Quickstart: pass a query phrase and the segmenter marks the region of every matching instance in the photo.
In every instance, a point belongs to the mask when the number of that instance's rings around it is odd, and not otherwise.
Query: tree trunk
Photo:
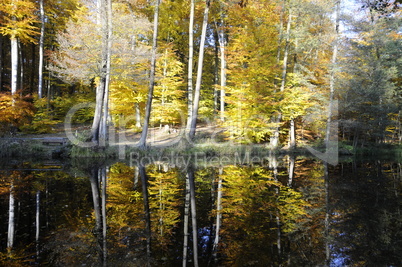
[[[338,43],[339,30],[340,4],[340,0],[336,0],[335,3],[335,40],[333,46],[333,52],[331,61],[330,82],[329,86],[330,88],[329,105],[328,110],[328,114],[326,130],[325,141],[326,146],[328,149],[330,144],[331,130],[331,123],[333,114],[334,102],[334,95],[335,87],[334,89],[335,81],[335,75],[336,69],[335,71],[337,61]]]
[[[145,166],[139,164],[138,168],[141,179],[143,195],[144,206],[145,222],[145,230],[147,243],[146,248],[147,261],[151,260],[150,259],[151,249],[151,221],[149,204],[148,191],[148,185]]]
[[[183,261],[182,266],[185,267],[187,264],[188,247],[189,227],[189,223],[190,203],[190,188],[189,177],[187,174],[186,181],[185,199],[184,208],[184,220],[183,225],[184,229],[183,233],[184,237],[183,244]]]
[[[225,105],[225,98],[226,78],[226,63],[225,52],[226,40],[224,32],[224,23],[222,19],[221,24],[221,28],[219,31],[219,38],[220,58],[220,63],[221,61],[220,70],[220,117],[221,121],[224,121]]]
[[[0,92],[3,88],[3,67],[4,63],[3,62],[4,58],[3,53],[3,37],[4,36],[0,35]]]
[[[141,128],[141,119],[140,108],[139,103],[135,103],[135,113],[136,123],[135,125],[137,128]]]
[[[157,46],[158,27],[159,11],[160,0],[156,0],[155,5],[154,11],[153,40],[152,52],[151,61],[150,78],[148,96],[144,120],[142,133],[138,145],[139,147],[144,149],[146,146],[146,140],[148,132],[149,123],[151,112],[153,95],[155,79],[156,56]]]
[[[40,16],[41,26],[39,42],[39,63],[38,82],[38,98],[42,98],[43,84],[43,73],[44,53],[44,44],[45,24],[45,20],[44,5],[43,0],[39,0],[40,10]]]
[[[192,166],[189,166],[187,170],[187,175],[189,180],[190,198],[191,215],[192,223],[193,244],[193,254],[194,266],[197,267],[198,265],[198,230],[197,223],[196,204],[195,187],[194,174],[194,170]]]
[[[191,118],[193,111],[193,67],[194,45],[194,18],[195,2],[196,1],[192,0],[190,2],[190,11],[189,32],[189,51],[188,72],[188,107],[187,130],[189,130],[191,126]]]
[[[191,140],[194,138],[196,130],[196,125],[198,114],[199,103],[200,97],[201,85],[203,66],[204,49],[205,43],[209,12],[210,0],[206,0],[202,29],[200,45],[199,52],[199,56],[197,70],[197,77],[195,91],[193,107],[191,119],[191,124],[190,129],[188,135],[188,139]]]
[[[13,247],[14,242],[15,224],[15,204],[14,189],[14,185],[12,180],[11,182],[9,200],[9,214],[8,231],[7,244],[7,248],[10,252]]]
[[[112,13],[111,0],[99,0],[98,4],[99,12],[101,15],[102,39],[102,46],[100,80],[97,89],[95,111],[94,118],[91,130],[91,135],[92,141],[96,143],[99,146],[105,146],[105,143],[108,138],[107,119],[108,121],[108,105],[109,89],[111,66],[111,57],[112,35]]]
[[[14,96],[17,90],[18,72],[18,41],[16,37],[14,36],[13,36],[9,39],[11,39],[11,92]]]
[[[292,19],[291,8],[289,8],[288,20],[287,24],[286,33],[286,41],[284,55],[282,70],[281,84],[280,88],[280,92],[283,92],[285,88],[286,81],[287,75],[287,64],[289,51],[290,43],[291,17]],[[270,147],[273,148],[277,148],[279,144],[279,129],[280,131],[279,122],[280,124],[282,118],[282,114],[280,112],[276,117],[275,121],[278,125],[275,127],[274,132],[270,139]]]
[[[219,174],[217,190],[217,196],[216,205],[217,213],[216,218],[215,233],[215,237],[213,243],[212,254],[215,260],[216,258],[217,260],[218,250],[219,238],[220,226],[221,228],[222,214],[221,212],[222,208],[222,181],[223,167],[219,167]]]

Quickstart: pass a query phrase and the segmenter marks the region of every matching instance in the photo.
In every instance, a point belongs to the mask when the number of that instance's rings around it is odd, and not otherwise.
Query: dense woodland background
[[[107,139],[107,127],[119,129],[132,128],[146,133],[149,121],[151,126],[168,125],[172,127],[187,127],[190,139],[194,137],[194,122],[218,125],[226,129],[226,136],[241,143],[266,143],[272,147],[293,146],[302,141],[329,138],[326,126],[331,120],[339,124],[339,137],[355,147],[374,142],[400,143],[402,139],[401,113],[402,95],[402,41],[401,2],[385,0],[364,0],[351,3],[338,0],[310,0],[200,1],[166,0],[160,1],[62,0],[3,0],[0,4],[0,135],[22,133],[51,133],[56,125],[62,123],[68,110],[76,104],[86,102],[96,103],[95,108],[80,109],[73,118],[76,123],[91,125],[90,137],[97,142],[102,138]]]

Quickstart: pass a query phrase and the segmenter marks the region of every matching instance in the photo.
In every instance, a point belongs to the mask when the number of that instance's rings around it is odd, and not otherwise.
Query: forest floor
[[[184,136],[184,129],[173,127],[163,126],[165,127],[157,127],[149,128],[147,139],[147,145],[151,147],[169,146],[179,142]],[[70,128],[65,128],[63,124],[54,126],[53,133],[35,134],[30,134],[18,133],[12,136],[6,137],[7,138],[25,139],[26,140],[32,139],[63,138],[69,138],[71,143],[71,135],[74,138],[90,131],[91,126],[82,124],[78,125],[74,125]],[[133,129],[127,129],[121,130],[111,127],[109,130],[109,143],[111,146],[126,145],[135,145],[140,139],[141,135],[141,131],[137,131]],[[214,143],[225,141],[226,137],[224,133],[225,129],[219,126],[203,125],[198,125],[196,133],[196,139],[198,144],[202,144],[203,142]]]

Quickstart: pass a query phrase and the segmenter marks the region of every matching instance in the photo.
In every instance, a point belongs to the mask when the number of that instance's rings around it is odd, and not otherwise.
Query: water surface
[[[0,180],[0,265],[11,266],[241,266],[401,266],[402,242],[401,187],[401,163],[387,160],[344,161],[334,168],[312,158],[285,156],[279,157],[267,156],[254,163],[215,161],[211,165],[189,160],[186,164],[175,164],[179,161],[141,161],[104,163],[44,162],[8,162],[1,165]]]

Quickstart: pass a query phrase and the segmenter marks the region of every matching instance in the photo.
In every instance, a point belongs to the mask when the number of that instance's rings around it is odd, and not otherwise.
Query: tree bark
[[[17,90],[18,74],[18,41],[16,37],[15,36],[11,36],[10,41],[11,39],[11,92],[14,96]]]
[[[196,130],[196,126],[198,114],[199,103],[200,97],[201,85],[203,66],[204,49],[205,43],[209,12],[210,0],[206,0],[206,3],[204,13],[202,29],[200,46],[199,51],[199,56],[197,70],[197,77],[195,90],[193,108],[191,118],[191,123],[188,135],[188,139],[191,140],[194,138]]]
[[[283,61],[282,72],[280,91],[281,92],[283,92],[285,88],[286,81],[287,75],[287,67],[290,42],[291,21],[292,15],[291,8],[289,8],[288,17],[288,19],[286,31],[286,39],[284,55]],[[278,125],[275,127],[274,132],[270,139],[270,147],[273,148],[277,148],[279,144],[279,129],[280,131],[279,123],[280,123],[282,119],[282,115],[283,114],[279,113],[276,118],[275,121]]]
[[[193,166],[189,166],[187,170],[187,174],[189,182],[190,196],[190,204],[192,225],[193,245],[193,256],[194,266],[197,267],[198,265],[198,231],[197,222],[196,205],[195,186],[194,175],[194,171]]]
[[[338,39],[339,34],[340,4],[340,0],[336,0],[335,3],[335,40],[333,46],[333,52],[331,62],[330,81],[329,85],[330,89],[329,103],[328,112],[327,124],[326,128],[325,143],[327,148],[328,148],[330,144],[331,130],[331,124],[333,113],[332,111],[334,107],[335,76],[337,59],[338,48],[338,44],[339,40]]]
[[[138,145],[141,148],[146,149],[146,140],[148,132],[150,118],[151,112],[153,95],[155,79],[156,58],[157,46],[158,28],[159,10],[160,0],[156,0],[154,9],[153,40],[152,52],[151,61],[150,78],[148,96],[144,120],[142,133]]]
[[[194,45],[194,18],[195,6],[195,2],[196,1],[192,0],[190,2],[190,11],[189,32],[189,51],[188,72],[188,112],[187,125],[187,129],[189,130],[191,126],[191,118],[193,111],[193,67]]]
[[[226,37],[225,39],[223,20],[221,22],[221,28],[219,31],[219,38],[220,58],[220,63],[221,61],[220,70],[220,117],[221,121],[224,121],[225,117],[225,98],[226,78],[226,60],[225,55]]]
[[[42,98],[43,88],[43,73],[44,53],[44,44],[45,24],[45,18],[44,5],[43,0],[39,0],[40,12],[40,16],[41,26],[39,42],[39,64],[38,71],[39,69],[38,76],[38,98]]]

